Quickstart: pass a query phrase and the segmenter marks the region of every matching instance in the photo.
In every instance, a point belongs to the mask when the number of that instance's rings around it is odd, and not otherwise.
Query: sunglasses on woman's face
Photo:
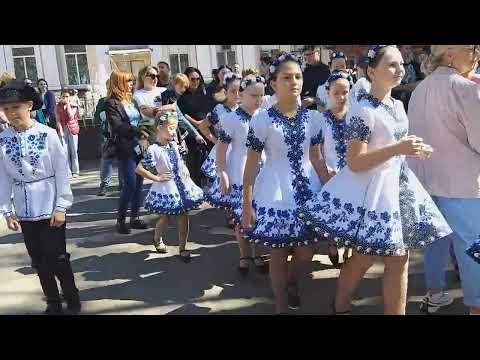
[[[153,80],[157,79],[157,75],[155,74],[146,74],[145,77],[146,78],[148,77],[152,79]]]
[[[190,81],[200,81],[200,78],[190,78]]]

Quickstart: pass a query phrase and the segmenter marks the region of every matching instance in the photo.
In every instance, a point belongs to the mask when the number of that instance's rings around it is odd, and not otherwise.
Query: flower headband
[[[242,80],[242,81],[240,85],[240,92],[244,91],[249,85],[260,83],[265,84],[265,79],[261,76],[255,76],[257,77]]]
[[[337,59],[342,58],[346,60],[344,61],[347,61],[347,57],[344,53],[340,51],[341,52],[333,52],[330,56],[330,62],[331,62],[335,59]]]
[[[342,78],[347,79],[350,85],[350,89],[352,88],[353,84],[353,79],[349,72],[341,71],[334,71],[329,77],[327,81],[325,83],[325,89],[328,90],[330,89],[330,85],[335,81]]]
[[[231,72],[227,72],[224,76],[223,84],[225,88],[227,88],[229,83],[236,80],[241,80],[241,78],[238,74]]]
[[[156,119],[156,125],[159,126],[163,125],[166,122],[172,117],[176,117],[177,115],[175,111],[162,111],[161,115]]]
[[[300,65],[300,63],[297,57],[292,54],[288,53],[284,53],[274,61],[272,63],[270,66],[269,70],[270,74],[275,74],[278,70],[281,64],[285,63],[283,62],[291,61],[295,62]]]
[[[368,64],[371,64],[377,56],[381,49],[382,49],[389,46],[391,47],[395,47],[396,49],[396,45],[374,45],[370,47],[368,52],[367,55],[368,60]]]

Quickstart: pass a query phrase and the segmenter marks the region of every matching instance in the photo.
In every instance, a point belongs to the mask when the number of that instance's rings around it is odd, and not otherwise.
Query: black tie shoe
[[[148,229],[148,224],[142,220],[138,218],[137,218],[130,220],[130,228],[133,229]]]
[[[61,302],[49,302],[48,304],[47,302],[47,307],[45,311],[44,310],[44,314],[49,315],[59,315],[63,314],[63,311]]]
[[[121,234],[130,234],[131,232],[131,231],[130,227],[126,224],[124,219],[118,219],[116,225],[117,232]]]

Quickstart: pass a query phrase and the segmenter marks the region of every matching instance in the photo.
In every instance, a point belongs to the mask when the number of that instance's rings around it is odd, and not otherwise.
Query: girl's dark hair
[[[42,81],[46,83],[48,89],[48,83],[45,79],[41,78],[39,79],[38,79],[36,83],[38,88],[40,82]]]
[[[200,78],[200,83],[197,91],[200,91],[205,94],[205,85],[203,76],[199,69],[190,66],[185,69],[184,73],[188,78],[189,74],[190,74],[194,72],[198,73]]]
[[[222,65],[218,68],[218,72],[219,72],[225,68],[226,68],[232,72],[233,72],[232,68],[230,66],[226,65]]]
[[[388,50],[389,46],[387,46],[380,49],[374,58],[369,61],[365,74],[366,78],[369,82],[372,82],[371,79],[368,74],[368,68],[376,68],[381,60],[385,54],[387,48]]]

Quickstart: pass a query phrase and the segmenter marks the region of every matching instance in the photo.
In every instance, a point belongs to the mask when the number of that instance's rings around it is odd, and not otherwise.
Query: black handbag
[[[106,140],[102,147],[102,158],[107,160],[113,158],[117,156],[116,137],[115,135],[115,137],[111,137]]]

